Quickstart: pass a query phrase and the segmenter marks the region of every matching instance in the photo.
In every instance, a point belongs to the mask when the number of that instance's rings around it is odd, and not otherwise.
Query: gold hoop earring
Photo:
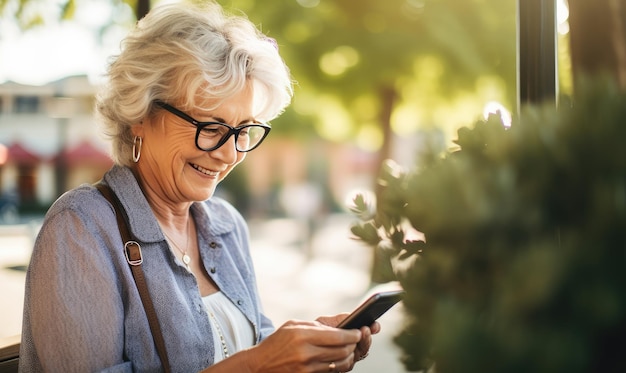
[[[142,138],[138,136],[135,136],[133,141],[132,156],[133,161],[136,163],[139,161],[141,154],[142,142]],[[137,140],[139,143],[138,147],[137,145]]]

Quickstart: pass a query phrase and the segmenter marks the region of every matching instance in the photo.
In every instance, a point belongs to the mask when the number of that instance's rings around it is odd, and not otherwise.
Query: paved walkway
[[[344,215],[334,215],[327,218],[308,243],[301,237],[306,235],[305,225],[289,219],[254,221],[250,223],[253,253],[261,295],[268,315],[277,327],[289,319],[311,320],[319,316],[351,311],[370,293],[369,271],[372,251],[350,238],[349,227],[352,217]],[[33,237],[39,227],[36,223],[13,226],[0,226],[0,289],[2,296],[0,311],[0,338],[20,333],[25,272],[18,270],[28,263]],[[374,344],[367,359],[357,365],[353,372],[362,373],[400,373],[405,372],[399,360],[399,354],[391,340],[398,331],[402,321],[401,305],[391,310],[380,319],[384,331],[374,337]]]

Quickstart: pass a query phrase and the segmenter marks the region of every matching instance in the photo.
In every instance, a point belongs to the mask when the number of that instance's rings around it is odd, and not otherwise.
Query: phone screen
[[[397,290],[375,293],[358,307],[345,319],[337,326],[338,328],[349,329],[358,329],[363,326],[369,326],[398,302],[402,300],[404,293],[402,290]]]

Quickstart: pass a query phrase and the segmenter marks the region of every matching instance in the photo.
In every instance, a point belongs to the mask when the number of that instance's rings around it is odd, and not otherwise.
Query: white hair
[[[108,79],[96,99],[96,113],[105,131],[112,141],[112,157],[116,163],[129,165],[132,157],[132,139],[131,126],[151,114],[157,101],[176,103],[183,110],[188,110],[196,106],[198,100],[214,99],[218,102],[241,92],[249,82],[254,88],[255,118],[266,122],[280,115],[291,100],[293,88],[289,70],[280,56],[275,41],[265,36],[247,19],[241,16],[227,15],[218,4],[212,2],[202,6],[185,3],[171,4],[155,7],[136,26],[123,41],[121,53],[112,60],[108,70]]]

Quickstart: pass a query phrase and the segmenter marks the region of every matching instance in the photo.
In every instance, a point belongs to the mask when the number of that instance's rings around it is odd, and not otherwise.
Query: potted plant
[[[351,230],[361,240],[389,259],[389,268],[407,293],[404,302],[405,324],[395,340],[403,352],[403,364],[411,371],[433,369],[440,373],[463,372],[626,372],[626,239],[626,121],[626,96],[614,84],[597,81],[582,85],[569,105],[527,107],[509,129],[503,126],[497,115],[458,131],[458,150],[438,154],[432,151],[419,166],[404,171],[389,161],[380,174],[380,190],[375,202],[370,202],[362,195],[355,197],[353,209],[360,219]]]

